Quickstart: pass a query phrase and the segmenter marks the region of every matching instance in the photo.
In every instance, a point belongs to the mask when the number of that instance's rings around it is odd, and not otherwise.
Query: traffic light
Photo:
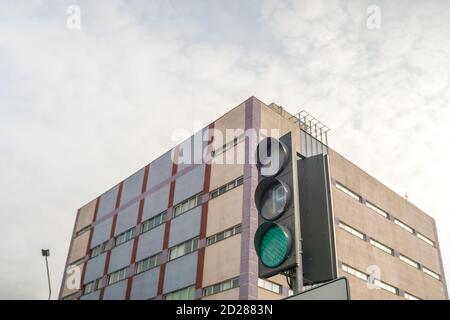
[[[296,164],[296,153],[292,151],[291,133],[289,133],[279,139],[269,137],[262,140],[257,146],[256,155],[259,182],[255,191],[255,202],[258,213],[258,228],[255,234],[254,243],[259,260],[259,278],[266,278],[292,268],[298,266],[296,240],[299,234],[298,211],[296,212],[297,201],[296,188],[297,179]]]

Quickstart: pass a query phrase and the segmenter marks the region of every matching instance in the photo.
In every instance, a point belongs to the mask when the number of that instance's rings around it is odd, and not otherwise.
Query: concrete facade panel
[[[115,209],[116,202],[118,190],[118,185],[116,185],[116,186],[109,190],[100,197],[98,210],[97,215],[97,220],[110,213]]]
[[[195,237],[199,235],[200,231],[201,205],[195,208],[173,219],[172,218],[171,226],[169,242],[169,248],[175,245],[183,242]]]
[[[95,199],[90,202],[81,208],[80,208],[76,227],[76,231],[78,231],[90,225],[93,221],[97,199]]]
[[[121,281],[106,287],[104,293],[104,295],[103,299],[106,300],[124,300],[127,286],[127,280],[123,280]]]
[[[131,256],[133,245],[134,240],[131,240],[127,242],[120,245],[116,247],[111,250],[111,254],[108,273],[110,273],[123,268],[129,265],[131,260]]]
[[[242,205],[243,197],[242,186],[235,188],[216,198],[210,200],[208,206],[207,235],[208,237],[222,231],[239,224],[242,223]]]
[[[197,267],[197,252],[194,252],[181,257],[167,263],[166,268],[164,281],[164,285],[163,294],[168,293],[195,284],[195,280]]]
[[[91,231],[87,231],[89,232],[85,232],[73,240],[73,244],[71,250],[69,258],[69,263],[71,263],[78,260],[82,258],[86,255],[90,233]]]
[[[135,300],[145,300],[150,299],[156,297],[159,277],[160,268],[157,267],[150,270],[140,274],[136,275],[133,279],[133,284],[130,299]]]
[[[187,173],[179,177],[176,181],[174,199],[174,205],[175,205],[184,200],[202,191],[203,189],[205,169],[205,165],[200,165]]]
[[[124,181],[122,193],[121,198],[121,203],[124,204],[141,194],[143,181],[145,171],[145,167],[141,169],[129,177]]]
[[[93,232],[92,240],[91,241],[90,248],[92,248],[104,242],[105,241],[110,239],[110,235],[112,223],[113,218],[110,218],[106,220],[101,222],[94,227]]]
[[[137,250],[136,261],[139,261],[143,259],[153,255],[161,251],[163,246],[163,242],[164,230],[165,225],[163,224],[147,232],[140,235],[138,246]]]
[[[117,220],[115,230],[115,235],[121,234],[123,232],[135,226],[137,222],[138,211],[139,207],[139,202],[135,202],[130,206],[123,210],[119,211],[117,218]]]
[[[241,254],[240,250],[241,246],[241,235],[237,235],[221,241],[205,248],[205,256],[203,280],[203,286],[206,287],[236,277],[240,276],[240,262]]]
[[[106,253],[104,253],[92,259],[90,259],[87,263],[87,265],[83,284],[85,284],[102,277],[105,265],[106,255]]]
[[[167,209],[168,201],[169,196],[170,184],[168,184],[149,195],[145,199],[143,213],[143,218],[142,216],[143,221],[152,217],[162,212]]]
[[[80,297],[80,300],[99,300],[100,290],[98,290],[96,291],[91,293],[87,295],[84,295]]]
[[[149,190],[164,181],[170,178],[172,173],[172,169],[173,163],[171,157],[171,152],[173,151],[168,151],[160,157],[152,162],[149,167],[149,175],[146,190]]]

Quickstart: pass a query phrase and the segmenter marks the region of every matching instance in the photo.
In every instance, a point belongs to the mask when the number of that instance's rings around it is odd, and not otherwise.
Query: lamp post
[[[41,249],[42,255],[44,257],[45,257],[46,266],[48,282],[49,292],[48,300],[50,300],[51,296],[51,287],[50,278],[48,262],[48,258],[50,255],[50,250],[48,249]]]

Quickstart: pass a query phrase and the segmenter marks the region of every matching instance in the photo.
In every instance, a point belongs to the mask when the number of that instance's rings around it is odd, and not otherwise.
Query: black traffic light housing
[[[258,185],[255,191],[255,202],[258,213],[258,228],[255,234],[254,243],[258,257],[259,273],[259,278],[266,278],[297,266],[295,239],[295,227],[294,188],[294,175],[298,176],[292,161],[296,161],[296,153],[292,151],[292,145],[291,134],[289,133],[278,139],[269,137],[262,140],[258,145],[256,152],[258,175]]]

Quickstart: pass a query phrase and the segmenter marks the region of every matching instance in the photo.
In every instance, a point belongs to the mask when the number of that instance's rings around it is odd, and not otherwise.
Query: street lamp
[[[48,262],[48,258],[50,255],[50,250],[48,249],[41,249],[42,256],[46,257],[45,258],[47,274],[48,281],[49,293],[48,300],[50,300],[51,296],[51,287],[50,278]]]

